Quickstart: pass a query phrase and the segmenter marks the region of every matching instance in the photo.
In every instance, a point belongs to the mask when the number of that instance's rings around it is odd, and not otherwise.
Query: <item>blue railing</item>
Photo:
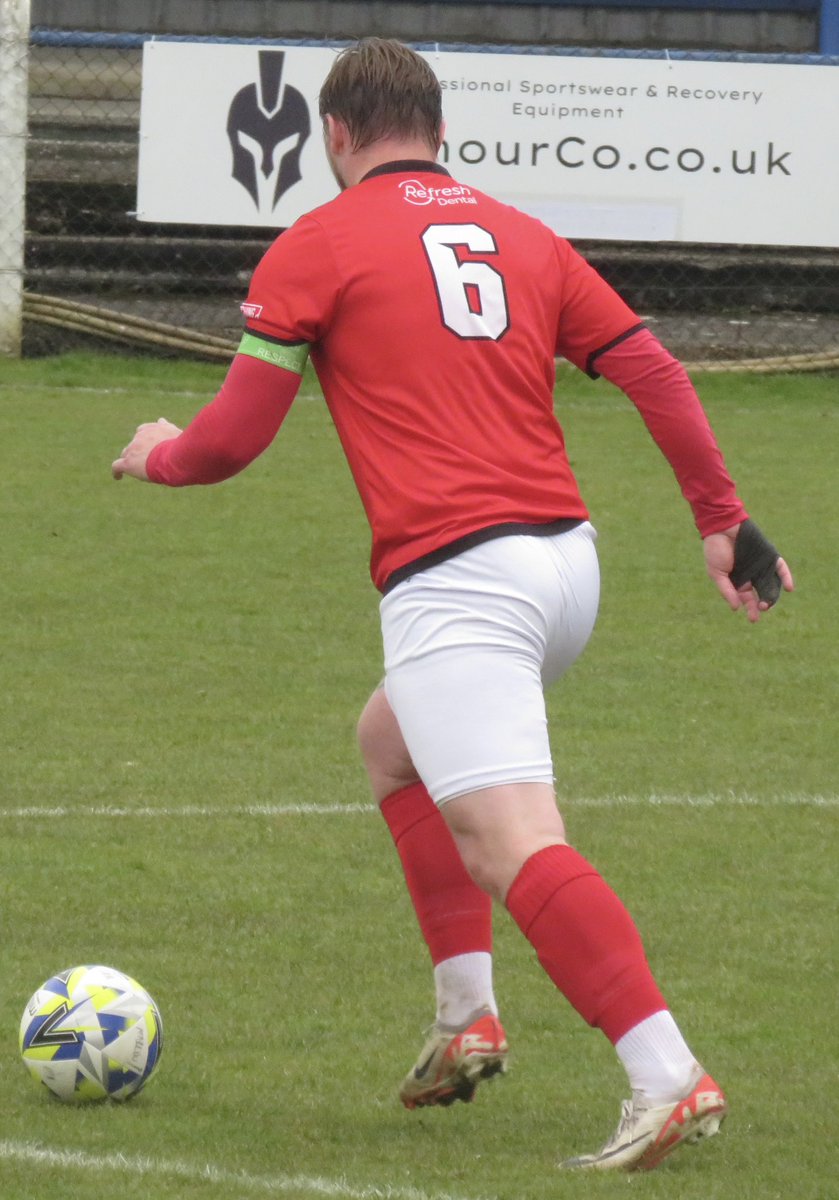
[[[819,56],[802,56],[732,55],[741,60],[757,59],[763,61],[778,57],[810,61],[821,56],[839,56],[839,0],[483,0],[484,3],[561,5],[565,7],[588,8],[616,8],[795,13],[819,13]],[[33,43],[45,45],[87,45],[131,47],[141,45],[155,35],[143,34],[62,32],[35,28],[32,32]],[[289,44],[288,39],[246,37],[242,39],[161,34],[163,40],[196,40],[280,43]],[[488,49],[507,51],[559,53],[555,48],[513,46],[499,47],[481,47],[469,46],[471,50]],[[294,45],[323,45],[324,39],[295,39]],[[463,4],[471,0],[436,0],[436,3]],[[566,53],[591,54],[591,49],[570,49]],[[624,54],[656,53],[630,50]],[[614,51],[602,51],[610,55],[618,53]]]
[[[669,59],[683,61],[751,62],[839,66],[839,29],[834,52],[815,54],[758,53],[731,51],[657,50],[626,48],[564,47],[519,44],[485,45],[462,43],[410,42],[419,51],[431,51],[441,47],[451,51],[496,54],[509,53],[564,57],[592,57],[636,59]],[[140,48],[146,41],[191,42],[283,46],[341,46],[347,44],[346,40],[327,38],[294,39],[203,35],[113,33],[59,30],[36,28],[31,31],[31,43],[40,46],[69,47],[108,47],[116,49]],[[459,3],[464,0],[448,0]]]

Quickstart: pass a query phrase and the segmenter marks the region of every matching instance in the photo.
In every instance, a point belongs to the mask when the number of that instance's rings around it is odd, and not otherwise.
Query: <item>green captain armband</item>
[[[298,374],[302,375],[309,353],[309,344],[305,342],[291,344],[266,340],[249,332],[244,332],[236,353],[247,355]]]

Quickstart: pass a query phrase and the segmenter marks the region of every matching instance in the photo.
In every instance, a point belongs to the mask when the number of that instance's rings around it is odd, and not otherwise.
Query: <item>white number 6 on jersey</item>
[[[496,255],[498,251],[494,236],[480,225],[470,224],[432,224],[422,234],[423,245],[434,279],[443,325],[461,338],[499,340],[511,325],[503,275],[487,262],[459,259],[456,247],[465,247],[469,252]]]

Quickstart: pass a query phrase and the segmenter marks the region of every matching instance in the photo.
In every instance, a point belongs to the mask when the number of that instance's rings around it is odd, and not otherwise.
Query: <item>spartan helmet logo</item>
[[[283,194],[301,179],[299,164],[301,152],[311,130],[308,106],[302,94],[295,88],[281,83],[285,51],[259,51],[259,82],[243,87],[233,98],[228,115],[227,132],[231,144],[233,160],[232,175],[249,193],[258,209],[272,211]]]

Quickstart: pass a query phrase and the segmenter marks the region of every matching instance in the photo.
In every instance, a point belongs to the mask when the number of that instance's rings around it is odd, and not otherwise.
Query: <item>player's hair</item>
[[[343,121],[347,127],[355,151],[386,137],[425,140],[435,155],[439,147],[442,124],[442,105],[440,84],[427,62],[407,46],[395,40],[370,37],[363,39],[343,50],[336,59],[320,91],[319,108],[321,118],[328,114]]]

